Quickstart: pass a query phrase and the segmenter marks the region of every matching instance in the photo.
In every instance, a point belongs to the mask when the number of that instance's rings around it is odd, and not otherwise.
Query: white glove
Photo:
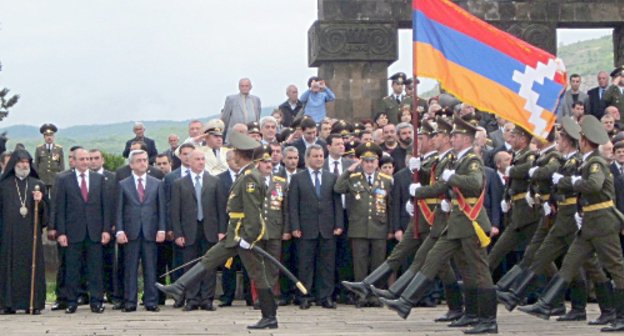
[[[574,218],[576,222],[577,227],[580,231],[581,228],[583,219],[581,215],[577,212],[576,212],[574,216]]]
[[[553,184],[558,184],[559,181],[564,177],[563,175],[558,173],[554,173],[552,177],[552,180]]]
[[[419,157],[412,157],[409,159],[408,166],[411,171],[413,171],[420,170],[421,166],[421,158]]]
[[[535,204],[535,202],[529,191],[525,195],[525,199],[527,203],[530,207],[533,207]]]
[[[446,213],[450,212],[451,210],[451,206],[447,199],[445,199],[441,201],[440,206],[441,210]]]
[[[414,204],[410,201],[408,201],[405,206],[405,209],[407,213],[411,216],[415,215],[414,214]]]
[[[510,172],[510,170],[512,166],[508,166],[505,171],[505,175],[504,173],[505,176],[509,176]]]
[[[529,177],[532,177],[535,172],[539,167],[533,167],[529,169],[528,173]]]
[[[572,184],[572,185],[576,185],[575,184],[577,181],[583,179],[581,178],[583,177],[579,176],[574,175],[576,176],[571,176]]]
[[[502,200],[501,203],[501,208],[503,213],[508,213],[511,207],[509,203],[504,200]]]
[[[544,216],[549,216],[551,214],[552,210],[548,202],[544,202],[542,206],[543,206],[544,214]]]
[[[447,183],[451,176],[455,174],[455,170],[453,170],[445,169],[442,174],[442,179]]]
[[[412,197],[414,197],[417,189],[421,188],[421,184],[419,183],[411,183],[409,187],[409,192]]]
[[[239,245],[242,249],[246,249],[247,250],[251,249],[251,244],[248,243],[248,242],[241,238],[239,244]]]

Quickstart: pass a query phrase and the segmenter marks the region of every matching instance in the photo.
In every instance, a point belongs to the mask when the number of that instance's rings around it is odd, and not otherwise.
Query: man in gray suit
[[[133,175],[119,182],[118,189],[117,215],[116,226],[117,230],[116,237],[118,244],[125,245],[124,262],[124,303],[123,312],[131,312],[136,310],[138,292],[137,287],[139,258],[142,260],[144,280],[144,306],[147,311],[158,312],[158,293],[155,286],[157,261],[157,244],[165,240],[166,227],[165,218],[165,194],[162,181],[147,174],[148,164],[148,153],[142,150],[137,150],[129,153],[129,161]]]
[[[570,89],[565,92],[562,100],[560,103],[557,113],[558,121],[561,117],[572,116],[572,105],[578,101],[583,103],[585,107],[585,111],[589,111],[589,96],[584,92],[580,91],[581,80],[581,76],[577,74],[571,74],[569,80],[570,78]]]
[[[261,102],[259,97],[250,94],[252,87],[251,81],[247,78],[243,78],[239,80],[239,94],[227,96],[224,107],[222,111],[221,118],[225,125],[225,130],[224,134],[225,142],[229,144],[229,134],[233,126],[238,123],[247,124],[259,120],[261,109]]]

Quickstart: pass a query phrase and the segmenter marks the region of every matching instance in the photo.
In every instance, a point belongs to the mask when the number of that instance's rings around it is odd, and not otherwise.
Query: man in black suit
[[[102,304],[103,299],[102,268],[103,257],[102,252],[102,244],[107,244],[110,240],[110,212],[107,200],[104,176],[89,171],[89,154],[87,150],[81,148],[74,151],[75,167],[75,173],[58,175],[55,194],[56,222],[58,233],[57,241],[62,246],[67,247],[66,256],[66,277],[68,306],[66,313],[75,313],[77,306],[77,294],[80,283],[80,269],[83,262],[83,254],[86,254],[87,274],[91,311],[95,313],[101,313],[105,310]]]
[[[122,154],[124,158],[128,158],[128,156],[131,150],[131,146],[133,142],[139,141],[144,142],[147,148],[146,151],[149,156],[149,164],[153,165],[158,154],[154,140],[151,139],[145,136],[145,128],[142,122],[135,122],[133,129],[134,134],[135,132],[135,137],[127,141],[124,150]]]
[[[614,178],[616,178],[621,175],[624,175],[624,141],[619,141],[614,144],[613,149],[613,162],[609,165],[611,173],[613,174]]]
[[[348,222],[346,212],[346,197],[341,194],[341,207],[340,209],[343,213],[343,224],[344,228],[342,233],[336,237],[337,246],[336,247],[336,264],[334,298],[338,299],[340,303],[351,303],[352,299],[349,293],[341,284],[342,281],[353,281],[353,265],[351,255],[351,251],[347,235],[348,229]],[[322,169],[329,171],[338,178],[344,171],[354,163],[353,161],[343,157],[345,150],[343,137],[339,134],[331,134],[326,138],[328,155]]]
[[[164,242],[166,232],[165,215],[165,195],[162,181],[147,175],[148,163],[147,151],[137,150],[129,153],[129,161],[133,172],[132,176],[121,181],[118,186],[117,210],[116,215],[116,239],[118,244],[125,245],[124,262],[124,303],[123,312],[136,312],[138,291],[137,287],[139,258],[143,264],[144,292],[143,300],[146,311],[158,312],[158,296],[156,287],[157,243]]]
[[[597,76],[598,86],[591,89],[587,92],[589,99],[589,109],[588,114],[592,114],[599,120],[601,119],[607,106],[606,102],[603,99],[604,94],[609,84],[609,74],[605,71],[600,71]]]
[[[303,169],[305,166],[304,154],[306,153],[306,149],[313,144],[319,144],[324,151],[324,156],[327,156],[326,147],[326,142],[318,137],[318,132],[316,124],[311,118],[304,118],[301,122],[302,137],[295,141],[292,145],[298,149],[299,153],[299,159],[298,168]]]
[[[225,237],[226,229],[226,221],[223,209],[226,202],[219,179],[208,174],[205,170],[205,156],[202,150],[196,149],[190,153],[189,158],[191,173],[185,177],[175,181],[172,188],[171,199],[171,221],[174,233],[175,243],[181,249],[184,261],[186,263],[202,255],[219,241]],[[216,270],[209,270],[203,277],[201,281],[188,288],[185,293],[187,301],[184,311],[191,311],[199,309],[210,311],[215,310],[212,303],[215,294],[216,278]]]
[[[317,301],[325,308],[335,308],[335,304],[331,298],[334,288],[334,277],[336,242],[335,237],[343,233],[343,214],[340,194],[334,192],[333,188],[336,181],[336,176],[322,168],[324,163],[324,151],[320,145],[312,144],[305,151],[306,170],[294,175],[290,182],[288,195],[289,201],[289,214],[291,223],[292,236],[298,239],[297,242],[299,278],[306,287],[311,290],[314,282],[316,286]],[[310,308],[309,298],[305,297],[300,300],[300,309],[306,309]]]
[[[514,123],[508,122],[503,126],[503,135],[504,141],[503,145],[496,147],[490,151],[486,151],[483,156],[484,164],[491,168],[496,169],[496,164],[495,166],[494,159],[495,155],[499,152],[504,151],[511,153],[512,149],[510,142],[511,133],[515,127]]]

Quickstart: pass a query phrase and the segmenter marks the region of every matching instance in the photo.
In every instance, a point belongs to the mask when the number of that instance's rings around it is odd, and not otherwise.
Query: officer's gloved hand
[[[442,174],[441,178],[447,183],[451,176],[455,174],[455,170],[453,170],[445,169]]]
[[[440,206],[441,210],[446,213],[450,212],[451,210],[451,206],[448,200],[445,199],[441,201]]]
[[[532,178],[535,172],[539,167],[533,167],[529,169],[528,174],[530,178]]]
[[[535,204],[535,202],[529,191],[525,195],[525,199],[527,203],[530,207],[533,207]]]
[[[503,213],[508,213],[511,207],[511,206],[508,201],[502,200],[501,203],[501,208]]]
[[[420,170],[421,166],[421,158],[419,157],[411,157],[409,160],[408,164],[409,168],[412,172]]]
[[[574,216],[575,221],[578,229],[580,230],[582,225],[583,219],[581,215],[577,212],[576,212]]]
[[[415,215],[414,214],[414,203],[413,205],[412,201],[408,201],[405,206],[405,209],[407,213],[411,216]]]
[[[548,202],[544,202],[542,206],[543,206],[544,214],[544,216],[549,216],[552,212],[552,210]]]
[[[251,249],[251,244],[246,241],[245,240],[241,238],[239,244],[239,245],[242,249],[246,249],[247,250]]]
[[[575,176],[571,176],[572,185],[576,185],[575,184],[577,181],[582,179],[582,177],[581,176],[573,175]]]
[[[419,183],[411,183],[409,187],[409,192],[412,197],[414,197],[417,189],[421,188],[421,184]]]
[[[565,177],[563,175],[558,173],[554,173],[552,177],[552,180],[553,184],[558,184],[558,183],[561,179],[561,178]]]

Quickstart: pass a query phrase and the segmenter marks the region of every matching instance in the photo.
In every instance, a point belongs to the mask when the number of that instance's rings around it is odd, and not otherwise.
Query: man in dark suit
[[[116,218],[116,239],[118,244],[125,245],[124,264],[124,303],[123,312],[136,312],[138,291],[137,286],[139,259],[143,262],[144,294],[143,300],[146,311],[158,312],[158,294],[155,286],[156,280],[157,248],[156,243],[164,242],[166,233],[165,214],[165,194],[161,181],[146,174],[148,167],[148,156],[146,151],[136,150],[129,153],[129,161],[133,172],[131,177],[125,179],[119,182]]]
[[[613,162],[609,166],[611,172],[615,178],[621,175],[624,175],[624,141],[619,141],[614,144],[613,149]]]
[[[505,151],[511,153],[512,149],[510,142],[511,133],[515,126],[512,122],[507,122],[503,127],[503,135],[504,141],[503,145],[496,147],[490,151],[486,151],[483,156],[484,165],[496,170],[496,166],[494,162],[494,158],[497,153],[501,151]]]
[[[609,74],[605,71],[600,71],[597,76],[598,86],[591,89],[587,92],[589,99],[589,109],[588,113],[593,115],[600,120],[604,114],[605,109],[607,105],[604,100],[603,97],[609,84]]]
[[[57,241],[62,246],[67,247],[66,256],[66,278],[68,307],[65,313],[74,314],[77,308],[77,295],[80,279],[80,269],[83,262],[83,254],[86,254],[87,274],[91,311],[95,313],[101,313],[105,310],[102,304],[103,299],[102,268],[102,244],[107,244],[110,240],[110,213],[107,200],[104,176],[89,171],[89,154],[87,150],[81,148],[74,151],[75,165],[75,173],[59,175],[56,185],[57,190],[55,202],[58,236]]]
[[[298,149],[299,153],[299,159],[298,168],[303,169],[305,166],[304,154],[306,153],[306,149],[313,144],[318,144],[323,148],[324,152],[324,156],[327,156],[326,147],[326,142],[318,137],[318,132],[316,124],[311,118],[305,118],[301,121],[302,137],[295,141],[292,145]]]
[[[506,120],[498,116],[495,116],[496,121],[497,125],[497,129],[488,133],[488,137],[492,140],[492,147],[496,148],[501,146],[504,144],[505,140],[503,135],[504,133],[504,126],[506,122]]]
[[[282,123],[283,127],[290,127],[292,123],[295,118],[300,112],[303,107],[303,103],[298,99],[298,88],[294,85],[289,85],[286,92],[288,99],[278,107],[280,111],[282,111],[283,116]]]
[[[223,211],[225,200],[220,181],[205,171],[205,155],[201,150],[196,149],[191,152],[189,157],[191,173],[185,177],[177,180],[173,184],[171,200],[171,219],[176,245],[181,248],[184,262],[188,262],[202,255],[219,241],[225,237],[226,229],[226,221]],[[201,281],[188,288],[185,294],[187,301],[184,311],[191,311],[199,309],[210,311],[215,310],[212,302],[214,298],[216,282],[216,270],[210,269],[203,277]]]
[[[139,141],[144,142],[147,148],[146,151],[149,156],[149,164],[153,165],[158,154],[154,140],[151,139],[145,136],[145,128],[142,122],[136,122],[133,127],[133,132],[135,133],[135,137],[127,141],[124,150],[122,154],[124,158],[128,158],[128,156],[131,150],[131,146],[134,142]]]
[[[322,169],[324,162],[324,152],[321,146],[314,144],[308,147],[305,152],[305,158],[307,169],[292,176],[289,187],[289,213],[293,238],[298,238],[297,243],[299,277],[304,285],[312,291],[313,282],[316,286],[317,301],[325,308],[335,308],[335,304],[331,298],[334,288],[334,273],[336,244],[335,237],[341,234],[343,230],[343,214],[340,194],[334,192],[333,188],[336,181],[335,175]],[[310,308],[309,298],[305,297],[300,299],[300,309],[306,309]]]

